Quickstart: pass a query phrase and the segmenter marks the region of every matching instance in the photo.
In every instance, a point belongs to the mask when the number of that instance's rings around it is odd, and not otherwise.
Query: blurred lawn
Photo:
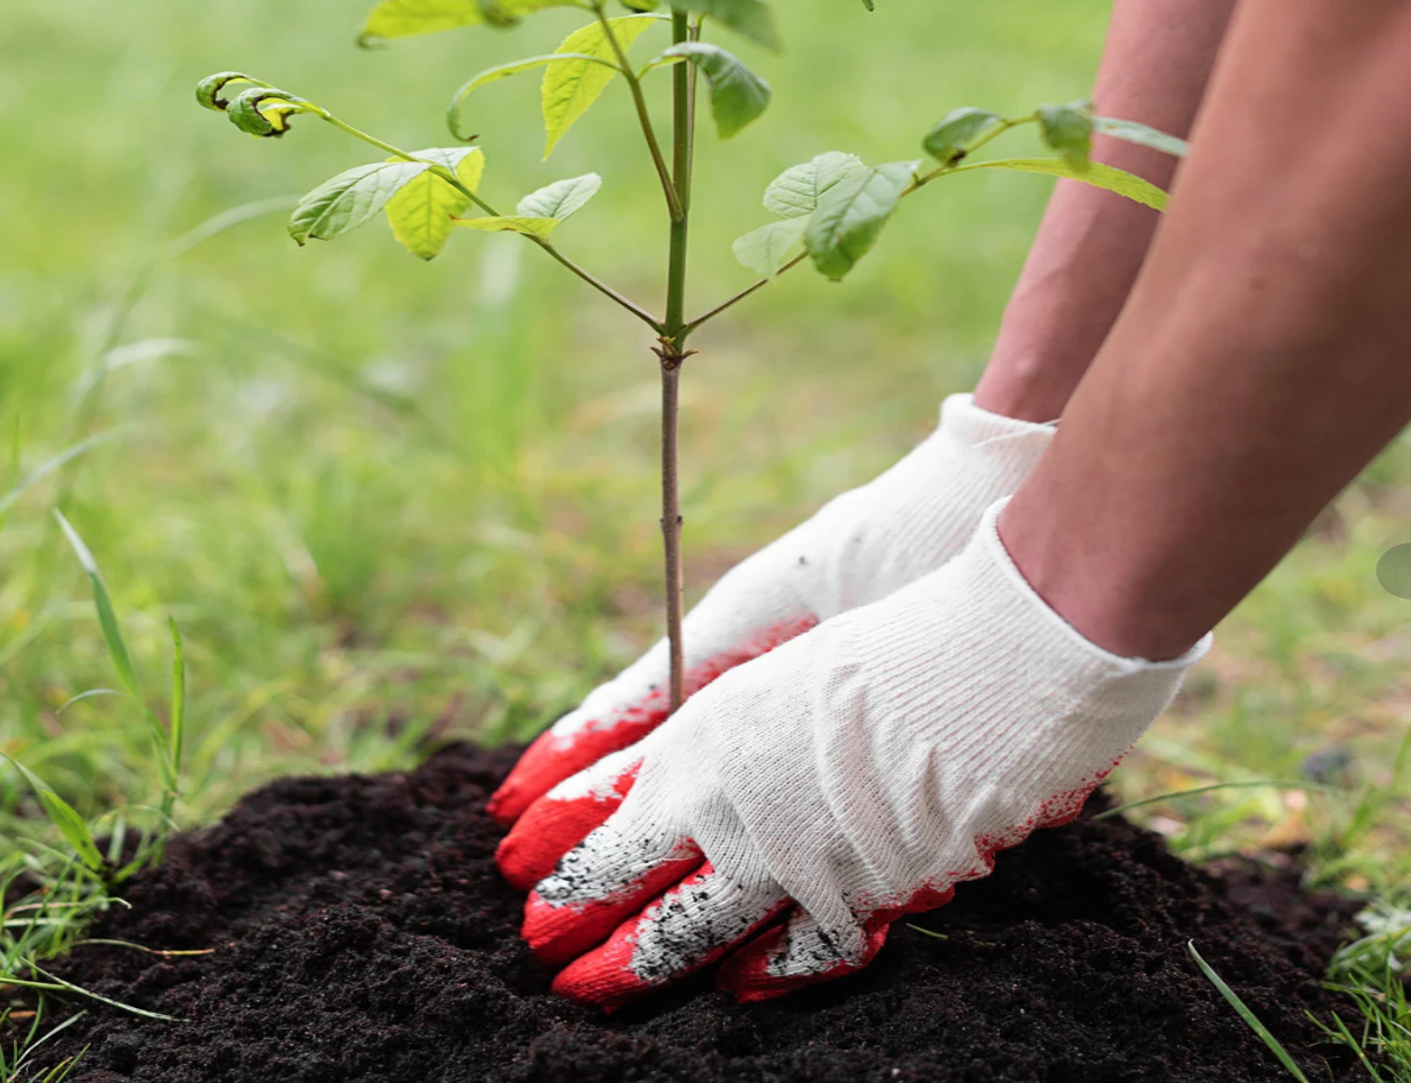
[[[185,630],[191,671],[189,821],[212,815],[253,783],[292,770],[398,767],[426,734],[529,735],[657,635],[656,370],[640,328],[515,237],[455,236],[445,256],[425,266],[375,226],[331,246],[294,247],[276,214],[240,224],[173,260],[162,249],[213,214],[250,201],[297,194],[373,153],[307,117],[286,140],[252,141],[191,100],[197,78],[233,66],[315,99],[357,125],[411,149],[448,143],[441,112],[455,86],[484,66],[552,49],[582,13],[550,12],[509,33],[462,31],[363,53],[352,46],[364,0],[247,1],[176,7],[147,0],[18,0],[0,43],[0,448],[0,492],[74,440],[100,430],[115,435],[24,495],[0,525],[0,749],[21,757],[87,812],[150,798],[155,785],[135,710],[102,696],[57,711],[75,693],[115,683],[80,572],[49,512],[60,505],[101,562],[145,680],[163,687],[169,613]],[[686,376],[685,501],[692,590],[837,492],[873,475],[929,430],[940,398],[974,383],[1050,185],[1036,178],[982,173],[954,179],[909,201],[881,247],[842,288],[797,272],[700,336]],[[913,156],[928,124],[956,104],[1017,111],[1086,94],[1106,21],[1107,0],[883,1],[870,17],[855,0],[780,0],[788,53],[776,59],[732,42],[776,87],[773,110],[725,149],[703,139],[695,212],[693,312],[749,283],[729,241],[766,219],[758,196],[781,169],[831,148],[879,161]],[[1117,784],[1128,798],[1225,778],[1296,777],[1310,753],[1346,746],[1358,781],[1383,782],[1409,717],[1407,607],[1377,587],[1374,564],[1385,548],[1408,539],[1409,450],[1400,444],[1340,501],[1309,542],[1227,625],[1219,652]],[[595,203],[556,237],[567,252],[654,309],[665,240],[658,192],[618,85],[544,164],[533,76],[480,91],[467,114],[490,158],[484,192],[502,205],[551,180],[596,169],[607,183]],[[1174,831],[1202,807],[1185,840],[1200,852],[1306,834],[1297,796],[1239,791],[1157,810],[1156,825]],[[1406,804],[1359,846],[1373,855],[1405,854]],[[1378,858],[1342,870],[1355,878],[1401,874]],[[0,791],[9,812],[26,808],[13,788]]]

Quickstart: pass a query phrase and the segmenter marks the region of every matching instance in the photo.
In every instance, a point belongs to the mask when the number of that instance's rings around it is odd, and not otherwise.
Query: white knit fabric
[[[599,771],[616,776],[629,762],[642,761],[636,783],[618,813],[565,857],[538,893],[550,906],[573,906],[621,893],[659,861],[695,845],[712,865],[714,891],[692,889],[683,904],[659,907],[638,934],[631,966],[645,982],[664,980],[789,898],[798,904],[785,942],[768,967],[779,977],[817,972],[836,962],[858,962],[866,952],[868,918],[989,872],[993,851],[1016,844],[1034,828],[1066,819],[1167,705],[1187,668],[1206,652],[1209,638],[1178,659],[1156,663],[1113,655],[1085,639],[1045,604],[1014,567],[995,530],[1001,501],[985,515],[968,547],[952,562],[875,604],[851,610],[714,682],[647,738],[563,784],[582,792]]]
[[[731,665],[752,657],[778,642],[774,629],[797,629],[883,598],[953,558],[963,548],[987,506],[1017,490],[1049,444],[1055,426],[1007,418],[976,407],[968,393],[947,398],[941,407],[939,427],[925,442],[873,482],[837,497],[804,523],[726,573],[684,620],[683,634],[687,674],[732,655]],[[664,639],[615,679],[595,689],[577,709],[558,721],[550,732],[566,740],[586,728],[612,726],[621,710],[633,707],[667,685],[669,652]]]

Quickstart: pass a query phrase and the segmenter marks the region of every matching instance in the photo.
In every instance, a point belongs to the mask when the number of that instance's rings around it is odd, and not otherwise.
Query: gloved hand
[[[1046,606],[1011,562],[994,528],[1001,501],[985,516],[972,541],[954,561],[878,603],[843,614],[721,678],[640,743],[604,759],[548,794],[510,834],[501,867],[517,883],[544,871],[521,863],[517,835],[554,828],[554,815],[569,807],[573,831],[582,831],[588,807],[604,822],[567,853],[528,898],[524,934],[541,960],[566,966],[553,983],[560,994],[609,1009],[728,955],[718,981],[743,1000],[760,999],[854,971],[870,963],[897,917],[946,903],[958,883],[989,875],[997,851],[1016,845],[1037,828],[1066,823],[1166,705],[1188,667],[1207,650],[1208,638],[1181,658],[1158,663],[1118,657],[1089,642]]]
[[[976,408],[968,394],[946,399],[937,431],[912,453],[868,485],[837,497],[815,516],[727,573],[684,620],[685,692],[692,695],[725,672],[764,653],[836,614],[880,599],[946,562],[960,551],[988,505],[1016,490],[1049,443],[1054,427],[1010,419]],[[669,654],[664,640],[619,676],[590,693],[579,708],[562,718],[533,744],[491,801],[490,812],[503,823],[511,823],[553,786],[612,752],[635,743],[669,715]]]

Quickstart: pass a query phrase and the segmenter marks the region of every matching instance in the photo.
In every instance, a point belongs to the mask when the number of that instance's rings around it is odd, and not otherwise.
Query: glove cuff
[[[1057,426],[1057,422],[1038,423],[993,413],[975,405],[973,393],[949,395],[940,406],[938,428],[960,444],[972,447],[992,441],[1029,436],[1051,437]]]

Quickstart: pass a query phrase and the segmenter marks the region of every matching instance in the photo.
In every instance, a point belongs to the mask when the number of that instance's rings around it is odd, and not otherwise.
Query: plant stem
[[[664,545],[666,601],[666,616],[670,661],[669,691],[671,712],[678,710],[684,699],[684,649],[682,640],[683,600],[684,587],[681,558],[682,519],[680,514],[678,452],[680,361],[663,356],[661,361],[662,383],[662,526]]]
[[[549,255],[582,280],[648,325],[658,334],[665,333],[665,325],[644,309],[564,255],[548,241],[528,234],[522,234]],[[339,129],[402,160],[413,162],[424,161],[408,153],[346,123],[321,109],[317,115]],[[431,171],[458,190],[474,204],[493,217],[502,217],[497,210],[472,190],[466,186],[450,171],[441,166],[432,164]]]
[[[679,496],[679,390],[681,365],[689,355],[684,346],[689,332],[684,320],[694,127],[694,79],[688,65],[676,65],[673,71],[673,189],[680,214],[674,215],[670,227],[666,319],[658,355],[662,374],[662,528],[664,541],[667,633],[670,650],[670,708],[674,713],[684,700],[684,655],[682,629],[684,583],[681,556],[681,520]],[[673,44],[689,40],[692,31],[686,13],[672,13]]]
[[[611,22],[605,13],[604,6],[600,3],[593,8],[614,53],[620,70],[628,84],[651,157],[658,174],[673,223],[682,220],[686,212],[680,197],[679,188],[667,166],[658,141],[639,78],[633,70],[624,50],[613,31]]]

